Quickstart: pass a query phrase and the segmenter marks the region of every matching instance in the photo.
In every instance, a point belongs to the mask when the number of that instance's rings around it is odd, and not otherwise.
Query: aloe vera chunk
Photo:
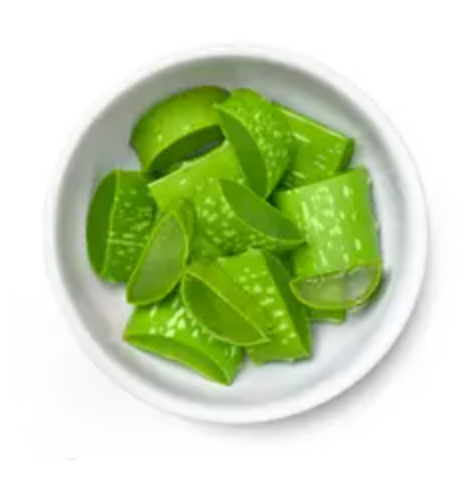
[[[127,285],[127,301],[136,305],[146,305],[160,300],[170,293],[180,280],[184,272],[191,249],[194,225],[193,210],[187,201],[183,201],[177,208],[163,216],[154,227],[149,240],[135,269]]]
[[[195,198],[195,206],[197,223],[208,239],[226,254],[233,254],[242,252],[251,247],[260,248],[278,252],[293,249],[304,241],[295,224],[275,208],[248,188],[228,180],[210,180],[207,185]]]
[[[348,137],[295,111],[283,106],[278,106],[285,116],[291,128],[297,144],[297,152],[281,184],[282,189],[289,189],[302,186],[332,177],[347,168],[355,148],[355,141]]]
[[[283,360],[294,360],[310,356],[310,336],[309,323],[304,313],[304,309],[291,292],[289,285],[291,277],[278,258],[266,251],[250,249],[243,254],[218,259],[218,264],[229,276],[267,312],[270,319],[266,327],[266,333],[269,338],[269,342],[252,346],[247,349],[252,360],[256,363]]]
[[[214,107],[215,103],[222,101],[228,96],[228,91],[215,86],[202,86],[182,91],[154,105],[143,114],[135,125],[129,142],[136,152],[142,165],[144,171],[158,173],[163,171],[176,161],[182,160],[196,152],[208,144],[223,138],[218,115]]]
[[[136,308],[132,315],[124,333],[124,340],[128,343],[139,349],[179,363],[220,384],[231,385],[241,365],[244,350],[237,346],[220,342],[208,333],[201,324],[191,317],[184,306],[179,293],[175,291],[160,302],[151,306]]]
[[[175,205],[180,199],[185,198],[192,199],[196,193],[201,191],[209,179],[228,179],[238,181],[242,181],[242,174],[237,161],[235,153],[229,142],[224,142],[221,146],[196,159],[183,162],[181,167],[149,184],[149,188],[161,211],[166,211]]]
[[[333,178],[300,188],[277,193],[274,198],[275,203],[288,217],[292,217],[306,240],[306,244],[296,249],[291,256],[296,278],[291,282],[292,289],[297,298],[305,304],[316,309],[337,310],[347,309],[361,304],[376,290],[381,278],[382,263],[379,242],[378,228],[372,206],[369,174],[364,168],[358,168]]]
[[[295,153],[295,144],[292,132],[282,112],[271,103],[257,93],[247,89],[237,89],[224,101],[215,106],[220,114],[221,124],[225,133],[235,150],[248,185],[253,190],[260,196],[267,197],[276,186],[289,166]]]
[[[182,297],[189,313],[206,328],[208,332],[218,339],[235,345],[246,346],[264,342],[268,340],[265,331],[270,320],[265,310],[254,301],[229,278],[216,262],[197,262],[192,264],[187,268],[182,283]]]
[[[148,190],[146,181],[140,173],[132,171],[115,170],[106,176],[99,185],[92,198],[89,209],[86,228],[87,249],[90,262],[94,271],[105,280],[112,282],[127,282],[138,261],[150,233],[156,213],[156,206]]]

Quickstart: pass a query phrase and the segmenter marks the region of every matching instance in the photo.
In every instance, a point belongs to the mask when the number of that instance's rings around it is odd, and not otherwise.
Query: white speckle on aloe
[[[192,336],[195,338],[197,338],[199,334],[199,330],[197,329],[196,329],[192,332]]]
[[[351,263],[350,262],[350,257],[348,253],[344,253],[343,256],[344,260],[346,263],[347,264]]]
[[[345,185],[343,187],[343,191],[344,197],[349,198],[353,193],[353,191],[349,186]]]
[[[306,177],[306,175],[299,171],[295,170],[290,173],[290,174],[295,177],[299,179],[305,179]]]
[[[272,295],[275,293],[275,288],[271,286],[268,286],[266,289],[266,293]]]
[[[179,185],[182,186],[186,185],[188,181],[186,178],[182,178],[179,182]]]
[[[297,337],[297,336],[296,332],[292,332],[288,337],[289,339],[293,339]]]
[[[344,220],[346,219],[346,215],[344,211],[340,211],[339,214],[340,219]]]
[[[356,238],[354,241],[354,244],[357,251],[360,251],[362,248],[362,244],[361,240]]]
[[[158,310],[158,307],[159,306],[155,305],[150,309],[149,313],[149,317],[152,318],[157,314]]]
[[[257,294],[261,294],[263,292],[263,288],[258,284],[256,284],[253,288],[253,293]]]
[[[228,237],[233,237],[236,233],[236,231],[229,229],[230,230],[225,230],[223,233],[225,237],[230,238]]]
[[[152,334],[152,335],[157,333],[158,331],[156,327],[152,326],[150,328],[149,326],[148,333],[151,334]]]
[[[334,248],[334,243],[332,241],[328,241],[327,244],[328,249],[331,250]]]
[[[207,218],[207,220],[210,224],[211,223],[215,222],[218,217],[218,214],[214,213],[210,214]]]
[[[238,348],[236,347],[232,347],[231,350],[231,357],[237,356],[236,355],[238,351]]]
[[[336,236],[342,235],[343,233],[342,229],[339,225],[335,225],[334,227],[329,230],[329,234],[331,237]]]
[[[281,323],[277,329],[277,331],[284,331],[288,329],[289,328],[289,324],[287,323],[282,323],[282,325]]]
[[[215,205],[215,201],[209,196],[205,197],[205,198],[203,202],[208,205],[213,206]]]
[[[285,311],[281,309],[276,309],[278,310],[273,311],[273,316],[278,318],[286,315]]]
[[[324,267],[327,266],[328,266],[329,263],[327,257],[324,252],[325,251],[319,250],[319,255],[321,262]]]
[[[175,335],[175,331],[174,329],[170,329],[165,332],[164,336],[168,338],[173,338]]]
[[[177,325],[178,329],[180,330],[184,330],[186,327],[186,322],[183,318],[181,319],[180,319]]]
[[[273,304],[275,302],[275,298],[271,297],[267,297],[259,302],[260,305],[264,307]]]
[[[324,231],[325,229],[324,225],[317,219],[316,218],[312,218],[311,223],[317,231]]]
[[[357,213],[353,212],[351,215],[351,219],[353,222],[357,222]]]
[[[335,215],[335,211],[332,209],[324,209],[322,212],[323,216],[328,217],[334,217]]]
[[[290,341],[286,338],[281,341],[282,345],[287,345],[289,342]]]

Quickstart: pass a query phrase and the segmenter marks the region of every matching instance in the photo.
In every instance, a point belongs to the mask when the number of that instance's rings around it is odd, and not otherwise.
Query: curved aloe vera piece
[[[297,143],[297,152],[288,171],[282,181],[281,186],[285,189],[289,189],[302,186],[335,176],[338,172],[347,168],[353,154],[355,145],[354,140],[284,106],[278,106],[288,121]]]
[[[252,346],[247,349],[252,360],[256,363],[261,363],[279,360],[293,360],[310,356],[310,334],[309,323],[304,313],[304,309],[291,292],[289,285],[291,277],[277,257],[265,251],[251,249],[242,254],[219,259],[218,263],[225,272],[268,313],[269,321],[266,328],[266,333],[269,338],[269,342]]]
[[[205,330],[202,325],[192,318],[183,304],[179,293],[174,292],[157,304],[149,307],[140,307],[134,311],[124,333],[124,340],[137,348],[179,363],[188,367],[215,382],[228,385],[232,383],[238,371],[242,361],[243,352],[240,347],[218,341]]]
[[[228,180],[211,180],[204,189],[195,197],[195,206],[197,218],[197,223],[207,237],[212,242],[225,253],[230,254],[242,252],[251,247],[262,248],[278,252],[293,249],[302,243],[303,239],[297,227],[279,211],[248,188]]]
[[[289,126],[282,112],[272,104],[255,92],[247,89],[237,89],[223,102],[215,105],[220,114],[221,124],[226,135],[235,149],[244,175],[250,188],[254,190],[258,195],[266,197],[271,193],[289,166],[295,152],[295,145],[293,136]]]
[[[211,151],[197,159],[184,162],[180,168],[161,178],[149,184],[149,188],[161,211],[165,211],[172,207],[182,198],[191,198],[198,192],[202,190],[207,181],[212,178],[219,179],[229,179],[237,181],[242,180],[242,175],[234,151],[229,142],[225,142],[219,147]]]
[[[150,238],[134,271],[127,286],[127,301],[136,305],[146,305],[160,300],[170,293],[180,280],[182,276],[190,253],[194,226],[193,210],[187,202],[183,201],[176,209],[163,216],[158,222],[151,233]]]
[[[266,312],[230,279],[217,263],[197,262],[188,267],[182,282],[182,297],[187,309],[192,316],[205,327],[210,334],[223,341],[242,346],[246,346],[268,341],[265,333],[269,320]]]
[[[104,279],[113,282],[127,282],[133,270],[137,263],[148,238],[156,213],[156,206],[148,190],[146,180],[139,172],[116,170],[106,176],[99,185],[91,201],[88,214],[86,230],[87,248],[90,262],[95,272]]]
[[[311,323],[324,323],[341,324],[346,321],[347,313],[345,310],[319,310],[308,307],[305,308],[305,313]]]
[[[203,86],[180,92],[153,106],[145,112],[138,121],[133,130],[130,141],[131,146],[135,149],[144,170],[159,173],[175,162],[184,159],[209,144],[222,138],[218,115],[213,104],[224,100],[228,95],[227,90],[214,86]]]
[[[293,217],[307,243],[292,252],[292,261],[296,277],[293,281],[292,288],[297,298],[307,305],[317,309],[346,309],[359,304],[374,292],[381,280],[381,259],[378,229],[372,208],[369,175],[365,169],[359,168],[333,178],[307,186],[275,194],[275,203],[289,217]],[[358,269],[358,275],[351,272]]]

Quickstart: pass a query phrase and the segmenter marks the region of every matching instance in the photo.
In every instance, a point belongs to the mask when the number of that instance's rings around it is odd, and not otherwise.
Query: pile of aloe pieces
[[[311,322],[343,323],[349,310],[362,305],[371,298],[380,283],[382,271],[378,226],[373,212],[369,173],[362,167],[348,169],[354,150],[354,140],[278,103],[271,101],[248,89],[227,90],[216,86],[201,86],[180,92],[152,106],[140,116],[131,134],[130,143],[141,164],[141,171],[115,170],[102,179],[91,200],[87,222],[87,249],[92,268],[104,281],[126,284],[126,300],[136,307],[122,336],[125,342],[141,350],[182,364],[215,382],[228,385],[233,382],[246,353],[256,365],[277,361],[297,361],[312,356]]]

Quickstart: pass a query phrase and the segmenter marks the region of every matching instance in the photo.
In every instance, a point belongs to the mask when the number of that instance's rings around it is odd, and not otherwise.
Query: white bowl
[[[417,173],[407,150],[398,135],[382,112],[356,88],[324,67],[278,53],[251,49],[236,48],[198,53],[162,63],[124,86],[88,118],[64,156],[52,186],[47,219],[47,253],[54,290],[85,352],[97,366],[125,389],[146,402],[177,414],[195,419],[226,423],[260,422],[290,416],[328,401],[353,385],[373,368],[391,348],[409,318],[417,298],[424,275],[427,250],[427,223],[424,199]],[[228,87],[249,87],[315,118],[356,138],[358,146],[353,163],[366,164],[373,177],[375,203],[380,222],[386,281],[379,297],[372,305],[351,316],[344,326],[321,325],[314,328],[316,337],[314,359],[296,364],[272,364],[258,368],[247,364],[232,387],[217,386],[175,364],[143,354],[121,342],[121,334],[130,312],[123,289],[106,285],[96,278],[88,263],[85,246],[85,219],[91,194],[101,177],[117,166],[138,167],[138,162],[128,144],[129,133],[139,114],[156,101],[184,88],[203,84],[216,84]]]

